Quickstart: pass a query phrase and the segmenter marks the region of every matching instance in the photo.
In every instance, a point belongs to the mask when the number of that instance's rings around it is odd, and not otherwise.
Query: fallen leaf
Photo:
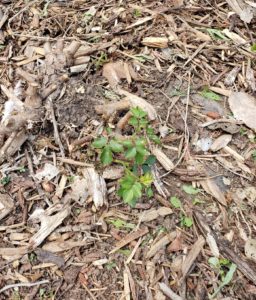
[[[230,96],[228,100],[229,102],[230,108],[235,118],[244,122],[244,124],[255,131],[256,131],[256,102],[254,97],[246,93],[242,92],[233,92]]]
[[[133,69],[128,63],[120,61],[116,61],[118,62],[112,62],[104,64],[103,69],[103,75],[108,81],[112,88],[115,89],[118,85],[121,79],[126,79],[129,84],[131,83],[132,79],[136,79],[137,77],[134,70]]]
[[[59,174],[59,169],[55,166],[49,163],[47,163],[43,166],[45,167],[40,171],[36,173],[35,178],[36,178],[40,181],[44,179],[48,181],[49,181],[55,177]]]
[[[228,134],[226,134],[219,136],[212,144],[210,150],[214,152],[215,152],[223,148],[228,145],[228,144],[232,139],[232,135]]]
[[[157,113],[154,107],[154,106],[149,103],[144,99],[135,95],[130,93],[123,89],[119,89],[118,92],[121,95],[127,96],[124,98],[129,101],[131,106],[134,107],[139,107],[148,113],[149,120],[155,120],[157,117]]]

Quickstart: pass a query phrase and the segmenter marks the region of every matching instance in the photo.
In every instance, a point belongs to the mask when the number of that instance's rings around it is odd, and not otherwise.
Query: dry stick
[[[170,287],[169,287],[164,283],[159,283],[160,290],[168,297],[172,300],[183,300],[185,299],[181,297],[171,290]]]
[[[61,162],[77,166],[88,167],[93,167],[93,164],[90,164],[85,162],[75,161],[75,160],[63,157],[57,157],[57,160],[61,161]]]
[[[199,51],[200,53],[202,49],[206,46],[208,42],[205,42],[198,47],[198,48],[192,55],[184,64],[183,67],[184,67],[197,56],[198,53],[199,55]]]
[[[57,122],[55,116],[52,100],[50,98],[49,101],[50,109],[52,121],[54,129],[54,135],[55,141],[59,146],[61,154],[61,155],[64,159],[65,155],[64,147],[63,145],[60,138],[58,130]]]
[[[42,281],[38,281],[33,283],[20,283],[8,285],[6,286],[0,290],[0,294],[9,289],[19,287],[32,287],[37,285],[49,283],[49,280],[40,280]]]

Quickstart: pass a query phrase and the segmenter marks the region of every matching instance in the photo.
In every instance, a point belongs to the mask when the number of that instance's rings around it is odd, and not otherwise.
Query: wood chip
[[[110,254],[114,253],[123,247],[128,244],[132,241],[137,239],[142,236],[148,233],[148,228],[146,227],[143,228],[138,230],[127,235],[121,240],[117,243],[115,248],[108,254]]]
[[[186,277],[191,267],[198,256],[202,250],[204,246],[205,242],[205,240],[203,236],[199,236],[198,240],[195,242],[186,258],[185,259],[182,265],[182,270],[183,280]]]
[[[171,242],[176,238],[176,232],[172,232],[166,235],[157,242],[151,246],[150,250],[147,252],[146,257],[148,259],[154,256],[159,250],[167,245]]]

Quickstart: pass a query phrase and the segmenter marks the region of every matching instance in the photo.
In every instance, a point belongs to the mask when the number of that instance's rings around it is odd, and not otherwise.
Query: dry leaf
[[[155,108],[145,100],[142,98],[128,92],[122,89],[120,89],[119,88],[118,93],[127,97],[125,99],[129,101],[131,106],[134,107],[139,107],[145,111],[146,111],[150,120],[154,120],[157,118],[157,114]]]
[[[215,152],[223,148],[228,145],[228,144],[232,139],[232,135],[226,134],[219,136],[213,143],[211,146],[211,151]]]
[[[244,124],[255,131],[256,131],[256,102],[254,97],[246,93],[242,92],[233,92],[230,96],[228,100],[229,102],[230,108],[235,118],[244,122]]]
[[[49,181],[55,177],[59,174],[59,169],[55,166],[49,163],[46,163],[44,166],[43,170],[40,171],[36,173],[35,178],[36,178],[41,181],[41,180],[45,179],[45,180]]]
[[[131,83],[132,79],[136,79],[136,75],[134,70],[133,69],[128,63],[120,61],[116,62],[111,62],[103,65],[103,75],[108,81],[112,88],[115,89],[118,85],[121,79],[126,79],[129,84]]]

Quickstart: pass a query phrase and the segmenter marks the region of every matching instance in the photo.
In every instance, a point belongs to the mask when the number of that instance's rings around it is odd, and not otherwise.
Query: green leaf
[[[144,117],[148,115],[147,114],[145,111],[138,107],[135,107],[130,110],[130,111],[134,117],[138,118],[139,119]]]
[[[138,138],[135,142],[136,147],[145,147],[146,145],[146,140],[143,138]]]
[[[93,141],[95,142],[92,143],[92,147],[99,149],[104,147],[107,143],[107,138],[105,137],[101,137],[99,138]]]
[[[109,144],[110,147],[113,152],[119,153],[124,151],[123,145],[118,142],[114,140],[111,140]]]
[[[100,159],[103,165],[108,165],[112,163],[113,159],[113,155],[111,150],[109,146],[106,146],[103,150],[101,154]]]
[[[131,188],[134,183],[135,183],[136,179],[136,177],[128,174],[124,176],[120,181],[121,188],[122,187],[126,189],[127,189]]]
[[[110,270],[117,266],[115,262],[111,261],[112,262],[109,262],[105,265],[108,271],[109,270]]]
[[[256,43],[254,43],[251,47],[251,51],[254,52],[256,52]]]
[[[172,205],[176,208],[181,208],[182,206],[181,201],[175,196],[174,196],[170,198],[170,201]]]
[[[206,89],[203,90],[200,94],[201,96],[210,100],[219,101],[221,100],[221,97],[217,94],[212,91],[210,91],[210,90],[206,88]]]
[[[4,186],[8,184],[11,180],[11,177],[10,176],[7,176],[3,177],[0,181],[0,183]]]
[[[140,180],[141,184],[142,184],[147,187],[148,187],[152,184],[153,180],[153,178],[152,174],[148,173],[147,173],[144,175],[140,176]]]
[[[135,182],[132,188],[134,195],[134,197],[139,198],[142,196],[142,186],[139,182]]]
[[[137,152],[135,147],[128,149],[125,154],[125,158],[127,159],[131,159],[135,157]]]
[[[153,155],[149,155],[145,161],[144,164],[150,166],[154,165],[156,162],[156,157]]]
[[[198,194],[200,191],[200,190],[195,188],[191,185],[183,185],[182,188],[187,194],[194,195]]]
[[[182,218],[182,225],[184,225],[186,227],[190,228],[193,224],[193,220],[190,218],[185,216],[185,217]]]
[[[120,249],[116,252],[120,252],[119,253],[124,255],[128,257],[131,253],[131,250],[127,249]]]
[[[121,143],[127,148],[129,148],[133,147],[133,144],[131,140],[126,140]]]
[[[230,261],[227,259],[223,258],[219,260],[221,266],[226,266],[230,264]]]
[[[208,263],[212,266],[217,269],[220,267],[219,259],[216,257],[211,257],[208,259]]]
[[[128,124],[131,125],[136,128],[137,127],[139,123],[137,118],[133,116],[133,117],[130,118]]]
[[[142,165],[143,174],[145,174],[151,171],[151,169],[149,165],[145,164]]]
[[[140,124],[140,128],[145,128],[147,126],[148,122],[149,121],[143,118],[141,120],[140,118],[139,126]]]
[[[124,202],[129,204],[133,202],[134,198],[134,193],[132,189],[128,189],[130,190],[124,190],[122,194],[122,195]]]
[[[202,204],[206,202],[202,200],[200,200],[202,199],[195,198],[192,203],[194,204],[192,205]]]
[[[212,38],[215,39],[224,40],[228,40],[226,36],[222,33],[222,31],[217,29],[213,29],[209,28],[208,30],[207,28],[207,31]]]
[[[148,187],[146,190],[146,195],[150,198],[154,195],[153,192],[153,191],[151,187]]]
[[[126,221],[119,219],[112,219],[107,221],[112,224],[113,224],[113,226],[119,229],[122,228],[134,229],[135,228],[135,224],[129,223],[126,222]]]
[[[151,141],[152,141],[156,144],[160,144],[161,142],[160,138],[156,135],[154,134],[155,135],[150,135],[148,136]]]
[[[228,285],[231,281],[235,272],[237,268],[236,264],[232,263],[229,270],[226,275],[224,279],[222,284],[224,285]]]
[[[221,284],[216,290],[209,298],[212,299],[216,298],[217,294],[220,292],[223,287],[227,285],[232,281],[233,277],[234,274],[237,268],[237,266],[233,263],[232,263],[229,269],[229,270],[223,279]]]
[[[145,146],[136,146],[136,151],[142,155],[144,156],[149,155],[149,153],[146,149]]]
[[[136,153],[135,160],[138,165],[139,165],[143,164],[144,160],[145,155],[144,157],[144,155],[140,153]]]

